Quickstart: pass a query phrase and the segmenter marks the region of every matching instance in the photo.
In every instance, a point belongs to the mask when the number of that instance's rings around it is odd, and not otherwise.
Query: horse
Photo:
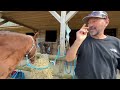
[[[0,31],[0,79],[7,79],[10,74],[12,73],[20,62],[22,60],[23,60],[26,55],[28,55],[29,58],[31,63],[33,64],[35,60],[36,47],[36,43],[34,37],[29,35],[24,34],[10,31]]]

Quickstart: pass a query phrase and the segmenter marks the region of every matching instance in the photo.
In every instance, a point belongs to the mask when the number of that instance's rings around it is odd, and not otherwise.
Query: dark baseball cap
[[[103,18],[104,19],[108,17],[108,16],[107,12],[103,11],[93,11],[89,14],[87,15],[89,16],[85,16],[82,20],[85,24],[88,20],[88,19],[93,17],[94,19],[94,17]]]

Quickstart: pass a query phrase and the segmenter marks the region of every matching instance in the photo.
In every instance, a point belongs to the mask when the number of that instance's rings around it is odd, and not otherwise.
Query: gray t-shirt
[[[95,39],[89,36],[88,36],[81,45],[78,50],[77,57],[77,63],[75,71],[76,76],[80,79],[116,79],[117,68],[120,69],[120,40],[115,37],[109,36],[108,36],[104,39]]]

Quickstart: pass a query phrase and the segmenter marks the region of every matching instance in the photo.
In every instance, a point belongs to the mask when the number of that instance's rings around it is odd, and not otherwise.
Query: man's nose
[[[89,27],[93,26],[93,24],[91,23],[89,23],[88,26]]]

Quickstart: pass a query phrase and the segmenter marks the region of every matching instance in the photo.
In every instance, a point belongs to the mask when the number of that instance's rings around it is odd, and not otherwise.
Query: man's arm
[[[88,30],[87,32],[88,26],[87,28],[85,23],[79,31],[77,31],[76,35],[76,39],[74,43],[67,52],[66,57],[66,61],[70,62],[74,60],[76,57],[77,52],[80,46],[87,36]]]
[[[67,52],[66,57],[66,61],[70,62],[74,60],[76,57],[77,52],[79,48],[82,43],[82,40],[80,43],[80,41],[76,39],[74,43]]]

